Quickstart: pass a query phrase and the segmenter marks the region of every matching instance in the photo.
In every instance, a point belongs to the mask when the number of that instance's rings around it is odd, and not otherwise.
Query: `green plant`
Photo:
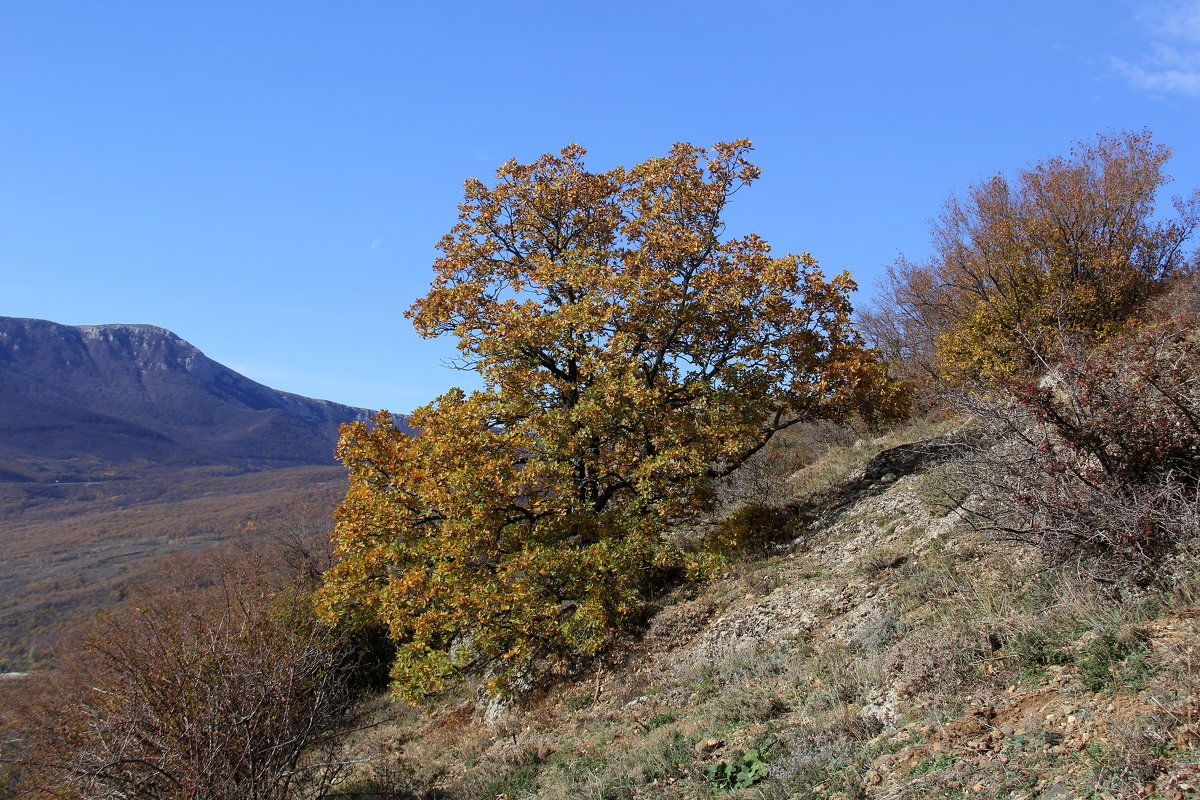
[[[584,691],[571,696],[566,700],[567,707],[572,711],[580,711],[593,703],[594,695],[592,691]]]
[[[1120,684],[1138,688],[1149,674],[1150,668],[1144,657],[1146,642],[1144,633],[1136,628],[1128,631],[1105,631],[1083,647],[1081,656],[1077,661],[1081,683],[1091,692],[1112,688]]]
[[[704,674],[694,684],[694,697],[699,702],[707,702],[719,694],[721,690],[721,685],[719,679],[714,674]]]
[[[727,789],[744,789],[768,777],[770,768],[762,759],[757,749],[752,749],[745,752],[741,759],[729,762],[722,761],[708,766],[704,771],[705,780],[720,788]]]
[[[1018,665],[1023,668],[1032,668],[1035,672],[1047,666],[1065,665],[1072,662],[1072,656],[1067,647],[1068,642],[1060,640],[1053,630],[1030,629],[1019,631],[1008,638],[1006,646],[1016,658]]]
[[[520,765],[487,787],[483,792],[483,796],[489,798],[503,798],[503,800],[514,800],[518,798],[533,796],[536,791],[541,764],[534,762]]]
[[[904,550],[889,546],[883,546],[868,554],[860,560],[859,566],[863,573],[869,577],[874,577],[886,571],[899,568],[908,562],[911,557],[911,553]]]

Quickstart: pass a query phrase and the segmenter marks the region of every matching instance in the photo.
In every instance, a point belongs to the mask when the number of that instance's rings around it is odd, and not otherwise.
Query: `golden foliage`
[[[746,158],[749,142],[735,141],[706,150],[684,143],[635,167],[589,173],[577,144],[526,165],[511,161],[499,168],[495,187],[468,180],[458,222],[441,241],[432,289],[408,311],[422,336],[455,335],[463,366],[479,371],[487,388],[469,395],[454,389],[408,420],[421,433],[410,439],[383,414],[371,425],[346,425],[339,453],[351,471],[351,486],[337,518],[341,561],[328,575],[321,603],[327,615],[362,614],[385,621],[400,649],[393,674],[398,690],[411,698],[437,691],[460,672],[486,667],[498,692],[546,653],[592,655],[642,610],[644,597],[666,574],[701,566],[667,544],[665,527],[697,512],[710,479],[728,473],[791,424],[819,419],[843,419],[860,410],[887,417],[905,402],[850,328],[850,276],[825,277],[809,254],[775,257],[761,237],[724,238],[721,214],[731,195],[760,174]]]
[[[883,287],[886,304],[861,316],[869,338],[895,361],[908,361],[910,376],[936,380],[1010,376],[1045,367],[1064,344],[1087,345],[1104,340],[1134,315],[1176,275],[1189,268],[1183,246],[1198,225],[1198,194],[1175,202],[1175,219],[1155,220],[1156,193],[1170,179],[1163,170],[1171,149],[1153,142],[1148,132],[1124,133],[1077,144],[1068,156],[1051,158],[1021,171],[1012,182],[999,174],[969,189],[965,199],[951,198],[933,225],[934,256],[919,265],[902,258],[889,268]]]

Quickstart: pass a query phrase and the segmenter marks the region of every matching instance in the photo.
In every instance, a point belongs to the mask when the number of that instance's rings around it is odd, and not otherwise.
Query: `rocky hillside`
[[[470,693],[428,712],[381,702],[374,728],[347,743],[348,751],[370,763],[348,791],[352,795],[421,798],[1006,798],[1189,798],[1200,792],[1200,587],[1194,554],[1184,553],[1164,587],[1118,590],[1067,568],[1050,568],[1029,546],[1003,542],[973,527],[962,510],[951,436],[922,444],[932,431],[908,429],[876,442],[832,449],[821,462],[780,479],[791,538],[770,550],[733,557],[721,579],[665,597],[642,639],[629,642],[618,657],[514,706],[481,705]]]

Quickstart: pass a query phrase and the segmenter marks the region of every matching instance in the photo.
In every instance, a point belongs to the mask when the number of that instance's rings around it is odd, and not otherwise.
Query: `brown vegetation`
[[[752,796],[761,798],[1074,797],[1191,797],[1200,785],[1197,757],[1200,680],[1196,659],[1197,482],[1200,469],[1195,320],[1129,333],[1165,309],[1195,309],[1186,243],[1197,222],[1195,199],[1179,203],[1175,220],[1157,221],[1152,212],[1168,152],[1143,133],[1100,138],[1021,173],[1015,187],[997,177],[948,206],[937,230],[938,253],[927,265],[898,264],[883,309],[863,320],[876,344],[932,398],[950,388],[964,396],[969,434],[884,449],[882,443],[836,443],[810,464],[780,436],[717,489],[715,530],[728,559],[723,580],[679,589],[650,622],[646,637],[593,664],[593,671],[528,695],[507,710],[463,694],[427,716],[398,711],[377,739],[354,744],[376,758],[355,791],[445,797],[638,798]],[[710,540],[704,524],[674,531],[693,546]]]
[[[54,643],[91,612],[120,603],[127,590],[163,560],[204,552],[236,536],[249,525],[261,525],[309,502],[318,503],[328,517],[345,487],[345,471],[337,467],[304,467],[248,473],[217,467],[167,470],[162,475],[88,485],[48,486],[29,484],[0,484],[0,523],[4,531],[5,557],[0,565],[0,667],[18,669],[45,662]]]
[[[323,515],[299,514],[264,531],[268,542],[248,542],[191,564],[161,570],[121,608],[98,619],[60,658],[56,670],[11,682],[0,722],[0,765],[19,797],[136,798],[255,798],[322,797],[347,766],[334,752],[338,735],[352,722],[355,695],[372,682],[371,671],[380,666],[362,646],[369,640],[355,631],[335,631],[317,622],[308,597],[316,575],[328,562],[328,521]]]

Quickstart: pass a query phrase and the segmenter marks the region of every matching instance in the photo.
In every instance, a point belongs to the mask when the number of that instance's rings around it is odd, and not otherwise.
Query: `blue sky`
[[[780,252],[811,252],[828,271],[851,270],[867,295],[881,268],[901,252],[917,259],[927,253],[927,221],[949,195],[986,176],[1066,151],[1072,139],[1145,127],[1176,150],[1174,194],[1200,185],[1200,2],[711,2],[253,2],[70,2],[13,0],[0,18],[0,314],[77,324],[148,323],[170,328],[218,360],[276,388],[362,406],[407,411],[471,377],[441,366],[453,343],[419,340],[401,314],[428,286],[436,240],[453,224],[465,177],[490,178],[498,164],[581,143],[598,169],[663,153],[674,142],[752,138],[763,178],[738,197],[728,217],[730,233],[758,232]]]

